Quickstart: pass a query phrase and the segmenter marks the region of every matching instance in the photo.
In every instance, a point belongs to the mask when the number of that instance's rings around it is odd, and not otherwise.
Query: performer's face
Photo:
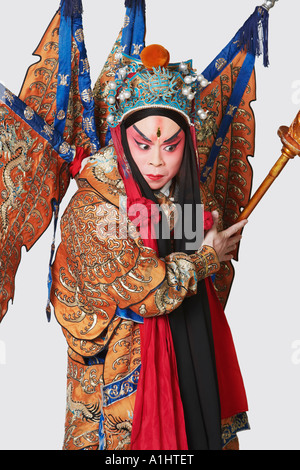
[[[183,156],[185,141],[185,135],[182,129],[172,120],[163,116],[149,116],[127,129],[127,137],[129,146],[132,156],[142,175],[149,185],[151,189],[156,190],[161,188],[175,176],[180,168]]]

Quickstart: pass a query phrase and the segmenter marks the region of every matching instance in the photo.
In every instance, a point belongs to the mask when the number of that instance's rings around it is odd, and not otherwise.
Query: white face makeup
[[[132,156],[142,175],[149,185],[151,189],[156,190],[160,189],[168,183],[178,172],[182,161],[185,143],[185,132],[172,120],[163,116],[150,116],[139,121],[127,129],[127,137],[129,146]]]

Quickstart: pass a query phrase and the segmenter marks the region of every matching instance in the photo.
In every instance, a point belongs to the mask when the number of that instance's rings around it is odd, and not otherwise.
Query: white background
[[[251,430],[240,434],[241,448],[245,450],[300,450],[300,360],[299,249],[300,163],[298,157],[290,162],[251,216],[245,231],[240,251],[240,260],[236,265],[236,275],[226,313],[232,330],[249,400]],[[0,449],[61,449],[64,429],[66,366],[66,343],[54,317],[49,325],[46,320],[47,276],[53,225],[28,253],[24,252],[22,262],[16,278],[16,293],[14,302],[0,327]],[[298,35],[300,7],[299,0],[279,0],[270,12],[269,68],[263,68],[261,57],[257,61],[257,101],[252,105],[256,115],[256,147],[255,158],[251,160],[254,171],[253,189],[256,189],[280,155],[281,143],[277,135],[278,126],[290,125],[300,108],[300,64]],[[191,58],[199,72],[205,69],[260,3],[255,0],[218,0],[214,2],[199,0],[147,0],[147,44],[160,43],[170,51],[172,63]],[[18,94],[28,66],[36,60],[32,54],[59,5],[59,0],[1,0],[1,47],[0,78],[11,91]],[[123,0],[84,0],[84,22],[85,36],[93,84],[98,76],[123,22],[124,12]],[[64,203],[76,188],[72,184]]]

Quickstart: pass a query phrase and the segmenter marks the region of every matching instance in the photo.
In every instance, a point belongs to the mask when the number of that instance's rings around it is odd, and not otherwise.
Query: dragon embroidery
[[[4,161],[8,161],[5,165],[2,178],[3,178],[4,188],[1,193],[1,196],[4,200],[0,207],[0,213],[2,230],[6,231],[8,227],[8,212],[10,208],[17,208],[19,204],[19,198],[23,193],[24,180],[28,181],[26,174],[31,168],[33,160],[28,154],[29,149],[33,146],[35,139],[33,139],[28,131],[21,130],[24,139],[18,139],[15,128],[16,127],[8,125],[6,126],[2,125],[0,128],[0,147]]]
[[[86,405],[79,401],[75,401],[72,397],[73,387],[71,382],[67,389],[67,410],[73,414],[72,422],[78,418],[82,418],[83,420],[95,422],[99,422],[101,410],[100,404]]]
[[[130,445],[132,426],[132,420],[123,420],[110,414],[106,418],[106,425],[108,429],[111,434],[117,435],[118,443],[114,450],[123,450],[128,446]]]

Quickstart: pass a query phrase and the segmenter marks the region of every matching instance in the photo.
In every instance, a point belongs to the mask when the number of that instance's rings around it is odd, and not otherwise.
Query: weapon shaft
[[[289,160],[293,159],[296,155],[300,155],[300,112],[299,112],[289,129],[285,126],[281,126],[278,131],[278,134],[283,144],[282,152],[280,157],[273,166],[265,179],[251,198],[238,218],[237,222],[248,218],[254,209],[287,164]]]

